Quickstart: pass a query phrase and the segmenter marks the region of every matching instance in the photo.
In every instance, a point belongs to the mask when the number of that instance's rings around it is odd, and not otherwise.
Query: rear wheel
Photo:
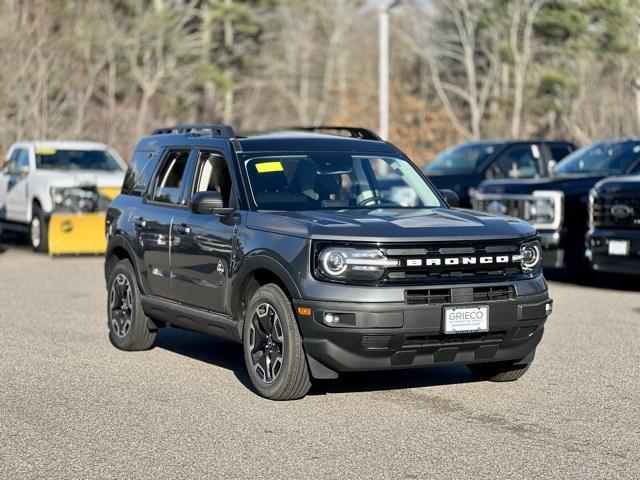
[[[305,397],[311,386],[309,372],[300,334],[290,301],[281,289],[276,284],[269,284],[260,288],[254,293],[246,311],[244,323],[243,340],[245,361],[252,384],[261,396],[275,400],[291,400]]]
[[[515,381],[524,375],[530,366],[530,363],[520,363],[505,362],[501,363],[475,364],[468,365],[469,370],[479,379],[497,382],[504,382]]]
[[[31,245],[34,251],[43,252],[48,252],[48,225],[41,208],[39,205],[34,205],[33,210],[32,219],[31,219],[29,232]]]
[[[141,294],[137,285],[135,274],[131,263],[127,260],[120,260],[112,270],[109,281],[108,312],[109,339],[113,345],[122,350],[132,351],[147,350],[153,346],[156,338],[156,328],[152,329],[141,305]]]

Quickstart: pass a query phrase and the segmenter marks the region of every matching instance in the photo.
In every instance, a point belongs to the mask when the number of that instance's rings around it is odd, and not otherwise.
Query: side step
[[[141,302],[144,312],[152,319],[156,319],[179,327],[220,337],[240,343],[242,340],[239,328],[239,324],[227,316],[195,308],[182,305],[165,299],[153,296],[142,296]]]

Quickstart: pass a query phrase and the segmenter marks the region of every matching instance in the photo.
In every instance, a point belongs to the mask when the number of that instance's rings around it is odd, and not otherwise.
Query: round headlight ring
[[[523,270],[527,271],[531,271],[537,268],[541,261],[541,252],[539,244],[526,244],[521,247],[520,252],[522,256],[522,264]]]
[[[339,276],[345,273],[348,267],[346,256],[338,250],[329,248],[321,254],[320,260],[323,272],[331,276]]]

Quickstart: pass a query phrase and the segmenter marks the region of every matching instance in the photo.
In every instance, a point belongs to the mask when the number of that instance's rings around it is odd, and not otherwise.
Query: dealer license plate
[[[472,307],[445,307],[444,312],[444,328],[445,334],[467,333],[478,332],[484,332],[488,331],[489,321],[489,306],[474,306]]]
[[[626,240],[610,240],[608,246],[608,251],[609,255],[616,256],[628,256],[630,248],[630,242]]]

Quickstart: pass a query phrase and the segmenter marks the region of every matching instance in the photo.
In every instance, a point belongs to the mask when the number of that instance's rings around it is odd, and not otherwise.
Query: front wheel
[[[311,383],[302,340],[290,301],[279,286],[270,283],[258,289],[250,301],[245,315],[243,337],[245,363],[252,383],[259,394],[264,397],[275,400],[292,400],[304,397],[311,387]]]
[[[36,205],[34,207],[32,217],[29,228],[30,240],[33,250],[37,252],[48,252],[48,227],[46,219],[40,207]]]

